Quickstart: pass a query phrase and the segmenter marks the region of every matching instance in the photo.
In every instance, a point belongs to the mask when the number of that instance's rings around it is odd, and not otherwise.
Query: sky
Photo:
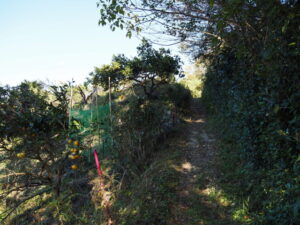
[[[135,37],[129,39],[125,37],[125,31],[117,31],[113,32],[107,27],[98,26],[99,13],[96,4],[97,0],[0,0],[0,85],[16,85],[24,80],[37,80],[54,82],[63,81],[70,81],[73,77],[76,83],[83,82],[90,72],[92,72],[95,66],[99,67],[104,64],[110,63],[113,54],[123,53],[129,57],[135,56],[136,52],[136,48],[140,41]]]

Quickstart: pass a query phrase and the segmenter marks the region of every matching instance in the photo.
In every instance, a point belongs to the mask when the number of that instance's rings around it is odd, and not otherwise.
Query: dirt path
[[[193,104],[191,118],[187,119],[186,122],[185,135],[181,141],[180,148],[183,154],[181,163],[178,165],[177,170],[181,172],[180,185],[178,188],[178,204],[172,209],[174,217],[170,224],[191,225],[197,224],[210,225],[228,225],[235,224],[230,218],[229,214],[230,205],[231,203],[222,195],[221,191],[217,189],[216,178],[218,175],[218,171],[215,164],[216,160],[217,149],[215,146],[215,139],[212,134],[207,131],[205,115],[200,104]]]

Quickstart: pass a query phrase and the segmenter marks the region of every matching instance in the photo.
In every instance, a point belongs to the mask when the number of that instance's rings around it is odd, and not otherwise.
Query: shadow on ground
[[[229,225],[242,224],[234,220],[234,203],[229,200],[217,184],[218,170],[216,165],[217,155],[217,149],[215,145],[215,137],[207,131],[205,113],[198,100],[192,106],[192,112],[190,117],[185,119],[185,127],[181,137],[171,147],[181,152],[182,156],[180,163],[174,165],[174,169],[180,173],[180,183],[177,189],[177,202],[172,207],[172,212],[173,216],[168,224],[177,225]]]

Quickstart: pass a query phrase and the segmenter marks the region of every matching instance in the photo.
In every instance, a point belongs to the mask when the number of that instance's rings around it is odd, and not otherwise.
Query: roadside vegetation
[[[145,40],[139,49],[138,56],[132,60],[118,56],[114,58],[111,65],[106,65],[92,73],[86,85],[72,86],[68,84],[61,86],[49,86],[36,82],[25,82],[15,87],[1,87],[1,177],[1,221],[8,224],[91,224],[108,223],[100,191],[99,181],[92,157],[92,149],[96,148],[100,156],[104,173],[103,182],[106,186],[104,194],[108,195],[113,219],[121,224],[152,223],[165,220],[167,207],[172,198],[171,190],[175,188],[174,182],[178,179],[172,170],[165,166],[164,161],[156,162],[157,155],[168,136],[178,128],[183,114],[187,113],[191,99],[190,91],[183,86],[175,82],[175,76],[180,74],[179,58],[171,56],[169,51],[163,49],[155,51]],[[146,199],[156,204],[155,211],[149,209],[149,215],[145,217],[144,212],[147,208]],[[111,111],[99,115],[104,105],[110,105]],[[99,85],[103,88],[101,92],[92,88]],[[102,144],[100,148],[94,140],[99,138]],[[145,177],[153,180],[149,183],[143,184]],[[108,76],[111,80],[111,89],[108,88]],[[160,212],[161,216],[156,217],[156,212]],[[114,76],[118,69],[118,79]],[[153,174],[152,178],[148,177],[147,173]],[[141,213],[140,218],[135,215]],[[145,187],[150,193],[144,191]]]
[[[181,59],[164,48],[156,49],[144,38],[137,50],[137,57],[129,58],[124,55],[113,56],[111,63],[97,67],[92,71],[84,84],[49,85],[26,81],[14,87],[0,86],[0,221],[5,224],[84,224],[169,225],[215,224],[289,225],[300,224],[300,157],[299,153],[300,129],[300,97],[299,54],[300,32],[299,15],[300,3],[296,0],[210,0],[188,1],[158,0],[138,1],[122,0],[118,1],[98,0],[100,16],[99,25],[109,25],[112,30],[119,29],[126,30],[127,36],[140,35],[155,41],[168,39],[181,44],[181,49],[195,62],[194,67],[183,75]],[[100,178],[94,165],[93,152],[95,148],[100,156],[103,174]],[[159,28],[153,34],[150,28]]]
[[[168,35],[170,40],[181,42],[182,50],[195,59],[206,65],[202,94],[203,101],[219,135],[220,143],[220,156],[223,161],[224,180],[227,180],[227,189],[233,198],[239,199],[243,203],[253,219],[251,224],[299,224],[299,180],[299,112],[300,108],[299,91],[299,11],[300,3],[296,0],[257,0],[253,1],[239,0],[224,1],[220,0],[180,1],[158,1],[154,0],[133,2],[128,0],[112,1],[100,0],[99,5],[101,17],[99,23],[103,25],[108,23],[112,30],[120,28],[127,30],[128,37],[135,33],[142,35],[148,31],[146,26],[159,26],[161,31],[153,32],[153,39]]]

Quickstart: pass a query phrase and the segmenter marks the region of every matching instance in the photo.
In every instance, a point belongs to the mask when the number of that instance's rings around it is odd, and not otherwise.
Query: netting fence
[[[112,131],[111,120],[110,107],[108,103],[104,105],[97,106],[99,105],[90,106],[89,109],[70,109],[71,127],[70,138],[74,139],[78,139],[84,142],[84,147],[89,148],[82,152],[90,161],[91,158],[92,150],[96,149],[99,154],[104,157],[109,154],[112,154],[111,150],[112,150],[113,141],[111,133]]]

